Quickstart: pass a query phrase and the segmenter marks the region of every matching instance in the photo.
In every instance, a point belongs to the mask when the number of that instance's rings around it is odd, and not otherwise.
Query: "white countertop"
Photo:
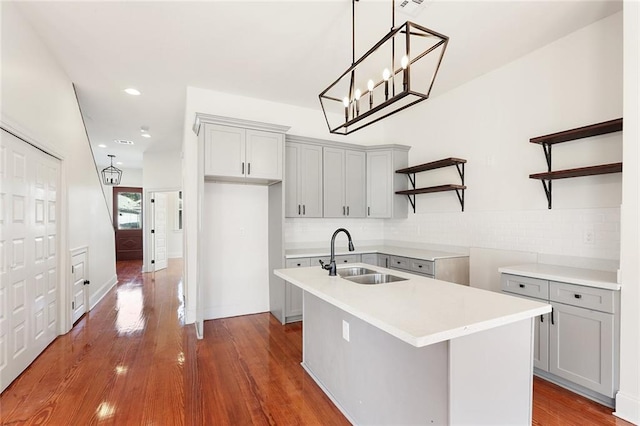
[[[415,347],[421,347],[482,331],[550,312],[551,306],[547,304],[447,282],[365,264],[351,264],[350,267],[359,266],[409,279],[405,281],[373,285],[363,285],[354,283],[338,276],[330,278],[327,271],[317,266],[274,270],[276,275],[331,304]]]
[[[574,284],[607,289],[612,290],[620,290],[621,286],[617,281],[617,272],[586,269],[546,264],[525,264],[516,266],[504,267],[500,267],[498,272],[516,275]]]
[[[356,246],[354,251],[350,252],[345,245],[341,244],[341,247],[335,246],[335,255],[361,254],[366,253],[378,253],[413,258],[417,259],[435,261],[436,259],[465,257],[469,254],[448,252],[436,250],[414,248],[383,245]],[[330,256],[330,244],[325,245],[327,246],[315,248],[289,249],[285,251],[285,258],[290,259],[296,258]]]

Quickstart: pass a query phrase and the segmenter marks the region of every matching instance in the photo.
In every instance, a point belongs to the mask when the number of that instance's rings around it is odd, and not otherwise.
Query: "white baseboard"
[[[616,395],[616,410],[613,414],[617,417],[637,425],[640,425],[640,397],[632,395],[619,391]]]
[[[116,274],[106,282],[94,293],[90,297],[90,310],[92,310],[104,297],[117,283],[118,279]]]
[[[211,307],[203,309],[203,314],[204,320],[209,320],[256,314],[269,312],[269,307],[262,304],[257,304],[255,305],[244,305],[240,306],[236,305]]]

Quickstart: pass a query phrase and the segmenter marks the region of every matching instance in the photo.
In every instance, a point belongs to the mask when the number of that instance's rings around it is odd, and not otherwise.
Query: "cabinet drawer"
[[[506,274],[502,274],[501,279],[502,290],[508,292],[539,299],[548,299],[549,295],[549,281],[539,279]]]
[[[411,270],[411,259],[402,257],[394,256],[390,256],[389,261],[389,267],[397,269]]]
[[[288,268],[305,267],[309,267],[310,265],[310,259],[308,258],[298,258],[294,259],[287,259],[285,263],[287,269]]]
[[[434,275],[434,262],[430,261],[418,260],[410,259],[410,270],[423,274]]]
[[[335,255],[335,261],[337,265],[345,263],[356,263],[360,262],[360,255]],[[319,266],[319,260],[322,260],[323,263],[330,263],[330,256],[323,256],[321,257],[316,257],[310,258],[310,266]]]
[[[550,300],[553,301],[575,306],[609,313],[615,313],[615,295],[614,291],[603,289],[558,282],[550,281]]]

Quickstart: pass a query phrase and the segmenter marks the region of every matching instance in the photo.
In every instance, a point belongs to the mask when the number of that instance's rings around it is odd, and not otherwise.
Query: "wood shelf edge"
[[[541,144],[546,144],[550,145],[600,135],[622,131],[623,127],[623,118],[620,118],[581,127],[532,138],[530,139],[530,143]]]
[[[465,185],[449,184],[446,185],[442,185],[430,187],[412,189],[399,191],[394,192],[397,194],[406,195],[424,194],[428,193],[441,192],[457,190],[464,190],[468,188]]]
[[[608,164],[585,167],[561,170],[531,174],[528,177],[532,179],[539,179],[550,180],[579,177],[618,173],[622,172],[622,162],[619,163],[612,163]]]
[[[465,159],[451,157],[431,162],[405,168],[396,171],[396,173],[403,174],[409,174],[418,173],[424,171],[432,170],[445,167],[466,163]]]

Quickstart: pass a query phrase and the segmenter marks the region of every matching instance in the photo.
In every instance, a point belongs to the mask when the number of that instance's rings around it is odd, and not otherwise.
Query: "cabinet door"
[[[375,253],[366,253],[361,255],[361,262],[364,263],[372,265],[378,265],[378,255]]]
[[[215,176],[238,177],[244,177],[245,148],[246,130],[238,128],[207,124],[205,126],[205,175]]]
[[[276,180],[282,180],[283,142],[283,134],[253,130],[246,130],[246,158],[245,173],[248,178]]]
[[[303,309],[303,291],[298,287],[286,281],[285,294],[285,322],[299,321],[301,318]],[[285,263],[287,268],[307,267],[310,266],[309,258],[301,258],[299,259],[287,259]]]
[[[613,381],[614,373],[613,353],[614,343],[614,315],[557,303],[552,303],[552,323],[550,327],[550,357],[549,372],[609,397],[614,397]]]
[[[533,349],[534,367],[544,371],[549,371],[549,341],[550,319],[550,314],[544,314],[535,318],[534,327],[534,344]],[[540,300],[532,299],[531,300],[540,302]]]
[[[300,144],[287,143],[285,149],[285,217],[297,217],[301,214],[300,189],[301,183],[299,170],[300,166],[300,158],[302,147]]]
[[[390,264],[390,258],[388,255],[382,254],[378,254],[377,259],[377,265],[382,267],[389,268]]]
[[[378,151],[366,153],[367,163],[367,188],[366,192],[367,206],[367,216],[374,218],[388,218],[392,215],[393,179],[394,170],[392,170],[392,155],[391,151]]]
[[[345,152],[345,193],[346,215],[349,217],[366,217],[366,152],[347,150]]]
[[[345,186],[345,150],[327,147],[323,147],[323,192],[324,196],[323,217],[342,217],[346,216]]]
[[[323,201],[323,169],[323,154],[322,147],[313,145],[301,145],[299,151],[299,166],[298,177],[299,191],[298,195],[301,206],[301,212],[303,217],[322,217]]]

